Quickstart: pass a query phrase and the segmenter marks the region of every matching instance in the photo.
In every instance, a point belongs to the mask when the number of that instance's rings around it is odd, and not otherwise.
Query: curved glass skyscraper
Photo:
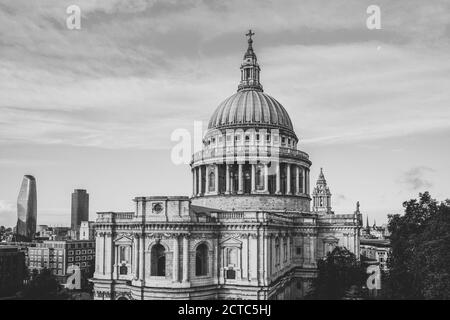
[[[23,179],[18,198],[17,203],[17,213],[18,217],[16,231],[17,236],[23,240],[29,240],[33,239],[36,232],[37,210],[37,202],[36,185],[36,181],[34,177],[30,175],[25,175]]]

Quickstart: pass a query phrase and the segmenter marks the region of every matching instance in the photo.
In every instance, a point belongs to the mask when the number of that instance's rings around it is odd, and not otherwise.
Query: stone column
[[[286,164],[287,168],[286,181],[286,194],[291,194],[291,169],[290,171],[291,166],[290,164]]]
[[[286,237],[287,245],[287,264],[289,265],[292,258],[291,255],[291,254],[290,237],[288,236]]]
[[[179,246],[178,237],[175,237],[173,240],[173,262],[172,260],[173,266],[173,280],[174,282],[178,282],[179,280]]]
[[[243,164],[238,164],[238,194],[243,194]]]
[[[183,277],[182,281],[184,282],[188,282],[189,280],[189,240],[187,236],[184,236],[183,239]]]
[[[268,188],[269,174],[268,165],[266,162],[264,165],[264,192],[267,193],[269,192]]]
[[[263,238],[264,255],[263,253],[264,258],[263,267],[264,267],[263,276],[263,282],[265,286],[267,286],[269,281],[268,282],[269,274],[269,264],[268,266],[269,260],[269,238],[266,234]]]
[[[226,175],[225,179],[226,185],[226,189],[225,193],[228,194],[232,193],[231,192],[230,185],[230,172],[229,168],[230,166],[229,164],[225,164],[226,170]]]
[[[298,195],[300,194],[300,185],[299,180],[300,168],[297,164],[295,167],[295,179],[296,185],[295,190],[296,190],[295,194]]]
[[[302,173],[301,178],[302,176],[301,183],[301,193],[303,193],[304,195],[305,191],[305,171],[303,167],[300,167],[301,173]]]
[[[281,180],[280,163],[278,162],[276,162],[276,194],[281,194],[281,188],[280,190]]]
[[[194,168],[192,169],[193,183],[193,196],[196,196],[198,192],[197,191],[197,178],[196,169]]]
[[[315,241],[314,236],[310,235],[309,237],[310,241],[310,263],[313,264],[315,263],[315,247],[314,243]]]
[[[97,274],[103,274],[104,256],[103,247],[104,243],[104,239],[102,233],[97,232],[96,235],[96,241],[95,260],[96,265],[95,272]]]
[[[256,166],[255,164],[251,164],[251,193],[255,193],[256,191],[256,186],[255,179],[256,181],[255,176]]]
[[[215,164],[214,168],[215,170],[215,175],[214,173],[215,181],[215,194],[219,194],[219,164]]]
[[[209,181],[209,167],[207,164],[205,167],[205,194],[209,194],[210,192],[209,186],[210,182]]]
[[[144,276],[144,271],[145,245],[145,236],[143,235],[142,234],[140,238],[139,255],[139,279],[143,281],[145,277]]]
[[[139,250],[138,245],[139,247],[139,242],[137,238],[135,236],[133,239],[133,270],[134,278],[138,279],[138,272],[139,270],[138,266],[139,260],[138,254],[139,256]]]
[[[306,189],[306,183],[307,185],[306,176],[306,168],[303,168],[303,193],[307,194],[308,193]]]
[[[200,196],[202,192],[202,168],[200,165],[198,168],[198,195]]]
[[[305,185],[306,193],[309,194],[310,194],[310,178],[309,173],[310,175],[310,170],[308,169],[307,168],[305,173],[306,177],[306,187]]]
[[[113,245],[112,234],[110,233],[106,233],[105,236],[105,252],[106,256],[105,261],[106,265],[105,266],[105,274],[109,277],[113,276],[112,275],[113,270],[112,268],[114,261],[114,250]]]

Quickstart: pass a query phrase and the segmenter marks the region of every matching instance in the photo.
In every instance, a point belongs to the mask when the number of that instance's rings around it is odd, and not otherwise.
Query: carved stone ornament
[[[161,213],[163,210],[163,204],[159,202],[157,203],[153,203],[152,206],[152,213],[157,214]]]

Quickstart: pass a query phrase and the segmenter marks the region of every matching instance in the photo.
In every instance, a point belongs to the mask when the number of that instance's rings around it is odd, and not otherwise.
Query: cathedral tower
[[[313,212],[321,214],[331,214],[335,213],[331,210],[331,193],[327,185],[327,183],[323,173],[323,169],[321,167],[318,180],[312,194],[313,200]]]

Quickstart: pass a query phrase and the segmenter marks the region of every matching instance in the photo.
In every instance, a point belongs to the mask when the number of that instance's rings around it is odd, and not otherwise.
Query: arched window
[[[151,276],[165,276],[166,270],[165,248],[160,244],[157,244],[152,247],[151,252]]]
[[[300,167],[299,172],[299,186],[300,190],[299,191],[300,193],[304,193],[304,181],[303,172],[303,168]]]
[[[207,275],[208,271],[208,248],[206,244],[202,243],[197,247],[196,252],[196,276],[202,276]]]
[[[209,183],[208,190],[210,191],[214,191],[215,187],[215,174],[213,170],[211,170],[209,174]]]
[[[263,168],[261,165],[257,165],[259,166],[256,166],[256,189],[259,190],[263,190],[264,188],[264,173]]]

